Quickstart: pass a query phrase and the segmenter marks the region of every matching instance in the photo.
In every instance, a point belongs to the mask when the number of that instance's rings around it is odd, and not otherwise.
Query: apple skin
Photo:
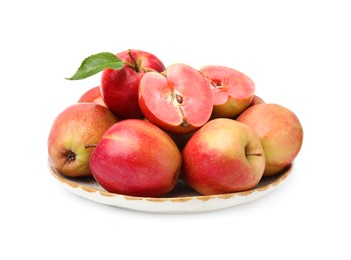
[[[265,103],[265,101],[263,99],[256,95],[254,95],[254,96],[248,107],[249,107],[259,104]]]
[[[143,116],[138,103],[138,88],[141,78],[149,71],[156,71],[161,72],[165,70],[165,67],[161,61],[154,55],[145,51],[137,50],[127,50],[115,55],[125,62],[126,62],[123,68],[119,70],[107,69],[103,71],[101,78],[101,91],[103,99],[108,108],[119,117],[124,119],[131,118],[142,118]],[[134,69],[131,65],[135,65]],[[134,60],[133,62],[132,56]]]
[[[254,82],[246,75],[234,69],[228,67],[215,65],[209,65],[201,68],[200,73],[209,81],[214,98],[214,105],[211,118],[235,118],[248,107],[254,95],[255,89]]]
[[[50,162],[54,168],[64,175],[71,177],[86,176],[91,174],[89,163],[90,158],[93,148],[85,148],[85,145],[93,144],[97,144],[107,129],[109,128],[118,121],[117,117],[107,108],[98,104],[92,103],[77,103],[65,109],[57,116],[52,125],[48,139],[48,152]]]
[[[201,194],[206,195],[223,194],[246,190],[253,188],[258,184],[262,177],[265,166],[265,158],[262,145],[256,134],[247,126],[232,119],[220,118],[211,120],[207,123],[194,134],[187,143],[182,152],[183,160],[183,172],[182,177],[188,185]]]
[[[152,123],[158,126],[168,132],[176,134],[187,134],[196,130],[206,123],[210,118],[213,107],[213,96],[209,84],[200,73],[189,65],[176,63],[169,66],[166,71],[161,73],[155,72],[149,72],[141,79],[139,87],[139,105],[145,117]]]
[[[171,191],[175,186],[180,174],[182,158],[177,146],[165,132],[156,126],[144,120],[134,119],[127,119],[117,123],[106,132],[92,154],[90,162],[90,167],[94,177],[101,186],[108,191],[114,193],[134,196],[151,197],[161,196]]]
[[[78,103],[89,102],[99,104],[106,107],[106,106],[103,100],[100,89],[100,86],[97,86],[92,88],[87,91],[79,98]]]
[[[303,128],[297,116],[290,110],[278,104],[263,103],[261,104],[255,105],[245,110],[237,119],[237,121],[241,122],[251,127],[261,140],[264,150],[266,158],[266,164],[264,176],[269,176],[277,174],[292,163],[298,154],[301,148],[303,140]]]

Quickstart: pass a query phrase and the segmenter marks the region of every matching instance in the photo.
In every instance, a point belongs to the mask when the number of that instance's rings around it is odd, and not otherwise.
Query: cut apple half
[[[168,67],[167,70],[161,73],[155,72],[150,72],[144,75],[139,84],[139,105],[145,117],[152,123],[171,133],[177,133],[184,134],[189,133],[197,129],[206,123],[210,118],[213,107],[213,98],[211,89],[208,83],[200,73],[190,66],[183,64],[173,64]]]
[[[255,90],[254,82],[246,75],[234,69],[223,66],[213,65],[201,67],[200,72],[207,80],[213,93],[214,99],[214,104],[212,118],[217,118],[221,117],[226,118],[235,118],[249,106],[251,101],[253,98]]]

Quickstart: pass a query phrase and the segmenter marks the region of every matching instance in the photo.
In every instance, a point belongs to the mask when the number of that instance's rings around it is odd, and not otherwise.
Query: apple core
[[[202,75],[196,69],[184,64],[172,64],[164,73],[151,72],[144,75],[140,82],[139,89],[139,106],[146,118],[151,122],[169,132],[185,134],[191,132],[205,124],[209,119],[211,115],[213,106],[213,96],[209,85]]]

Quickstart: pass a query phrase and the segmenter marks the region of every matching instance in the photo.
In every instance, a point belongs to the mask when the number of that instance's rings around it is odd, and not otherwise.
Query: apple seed
[[[183,122],[181,124],[182,127],[189,127],[190,125],[185,118],[181,104],[182,105],[184,101],[184,100],[182,96],[177,93],[171,93],[170,98],[172,100],[174,105],[178,108],[183,118]]]
[[[212,83],[211,84],[214,88],[219,89],[223,88],[223,87],[220,81],[216,81],[214,80],[210,82]]]
[[[176,99],[179,104],[182,104],[183,102],[183,97],[177,94],[176,95]]]

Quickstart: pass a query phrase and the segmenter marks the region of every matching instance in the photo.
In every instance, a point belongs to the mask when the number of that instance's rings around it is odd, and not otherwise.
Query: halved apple
[[[254,82],[246,75],[234,69],[223,66],[213,65],[201,67],[200,72],[208,81],[212,90],[214,98],[214,104],[212,118],[235,118],[248,107],[254,95],[255,89]]]
[[[191,132],[205,124],[210,118],[213,107],[213,98],[211,89],[208,83],[200,73],[190,66],[178,63],[169,66],[166,71],[161,73],[155,72],[150,72],[144,75],[139,84],[139,106],[145,117],[152,123],[171,133],[185,134]]]

